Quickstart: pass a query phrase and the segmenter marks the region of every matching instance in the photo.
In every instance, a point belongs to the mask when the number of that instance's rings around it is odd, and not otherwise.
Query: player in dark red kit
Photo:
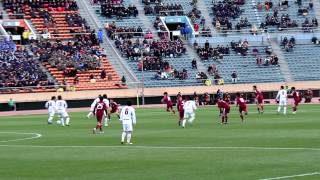
[[[244,115],[247,115],[247,107],[245,99],[243,98],[243,94],[237,93],[236,96],[237,96],[236,99],[236,106],[239,107],[239,111],[241,120],[243,123],[244,119]]]
[[[93,114],[96,116],[97,120],[97,124],[95,128],[93,130],[94,135],[99,128],[101,134],[102,133],[103,133],[102,127],[102,123],[104,115],[105,112],[107,114],[108,109],[107,105],[103,102],[103,97],[100,96],[99,98],[99,102],[97,102],[94,108]]]
[[[297,108],[297,107],[302,100],[302,99],[301,95],[299,91],[297,91],[295,87],[292,87],[291,90],[291,95],[289,96],[292,96],[294,100],[294,103],[292,107],[293,111],[293,114],[296,114]]]
[[[179,113],[179,119],[178,124],[180,127],[184,118],[184,101],[181,95],[178,97],[177,105],[177,109]]]
[[[120,118],[119,113],[119,104],[118,104],[112,99],[110,99],[110,106],[109,110],[110,108],[108,115],[108,119],[111,120],[111,115],[115,113],[116,114],[118,118]]]
[[[264,108],[263,101],[264,98],[262,92],[258,90],[257,86],[253,86],[253,89],[255,93],[255,97],[257,106],[257,109],[259,114],[264,112]]]
[[[217,103],[218,107],[220,110],[221,120],[221,124],[227,124],[228,122],[228,115],[230,111],[230,105],[226,102],[223,100],[219,99]]]
[[[173,103],[170,97],[167,92],[164,92],[164,96],[161,101],[161,102],[166,104],[167,105],[166,109],[168,112],[172,111],[173,113],[174,114],[175,114],[175,110],[173,108]]]
[[[231,97],[229,93],[227,91],[224,95],[224,99],[223,100],[229,104],[231,104]]]

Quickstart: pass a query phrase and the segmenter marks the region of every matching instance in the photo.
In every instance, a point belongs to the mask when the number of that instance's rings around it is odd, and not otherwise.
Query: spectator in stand
[[[193,59],[191,63],[192,64],[192,68],[195,69],[197,69],[197,63],[196,59]]]
[[[233,71],[231,75],[231,79],[233,84],[236,84],[238,80],[238,75],[236,71]]]
[[[102,29],[99,29],[98,34],[97,32],[98,40],[100,44],[103,43],[103,38],[104,34]]]
[[[103,79],[105,79],[107,74],[106,73],[105,69],[103,69],[100,74],[100,78]]]

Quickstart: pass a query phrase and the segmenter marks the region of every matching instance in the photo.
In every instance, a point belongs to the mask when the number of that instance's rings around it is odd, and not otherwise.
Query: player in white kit
[[[284,89],[284,86],[281,86],[276,97],[276,101],[280,102],[279,103],[277,112],[280,113],[282,106],[283,108],[283,114],[286,114],[287,106],[287,99],[288,95],[287,94],[287,90]]]
[[[184,107],[184,118],[182,122],[182,128],[185,128],[186,121],[188,120],[188,123],[191,124],[192,124],[195,118],[195,114],[194,110],[198,109],[197,108],[195,100],[187,100],[184,104],[183,109]]]
[[[69,126],[70,124],[70,118],[66,110],[68,106],[66,101],[61,99],[63,98],[59,95],[58,98],[58,100],[56,102],[56,109],[59,116],[60,114],[61,119],[60,120],[62,126],[66,126],[65,125]]]
[[[102,95],[99,95],[93,102],[90,107],[90,111],[87,116],[87,118],[90,118],[93,114],[94,108],[99,101],[100,103],[100,99],[98,98]],[[103,102],[107,105],[108,109],[110,107],[110,103],[108,99],[107,100],[107,95],[105,94],[101,97],[103,97]],[[107,114],[104,114],[104,126],[108,126],[109,120]]]
[[[48,116],[49,114],[48,120],[48,124],[52,124],[52,121],[54,117],[56,110],[56,97],[54,96],[52,96],[51,100],[47,101],[45,104],[45,108],[48,109]]]
[[[123,127],[123,130],[121,138],[121,144],[125,144],[124,143],[125,138],[127,138],[127,144],[132,144],[131,140],[133,128],[133,124],[134,126],[136,124],[136,120],[135,109],[130,105],[132,105],[131,101],[128,101],[126,106],[122,107],[120,114],[120,119],[119,119]]]

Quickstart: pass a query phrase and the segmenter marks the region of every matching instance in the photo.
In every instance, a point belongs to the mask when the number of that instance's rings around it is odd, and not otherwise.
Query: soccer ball
[[[59,120],[55,122],[58,124],[61,124],[61,121]]]

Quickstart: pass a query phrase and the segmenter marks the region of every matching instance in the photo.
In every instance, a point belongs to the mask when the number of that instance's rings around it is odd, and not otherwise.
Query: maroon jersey
[[[224,97],[224,101],[228,103],[229,105],[231,102],[230,98],[231,100],[230,95],[227,95]]]
[[[184,106],[184,102],[182,99],[181,101],[179,100],[178,99],[177,108],[179,112],[183,112],[184,111],[183,106]]]
[[[167,104],[168,106],[172,106],[173,103],[172,102],[171,98],[168,96],[164,96],[163,98],[163,102]]]
[[[244,98],[240,97],[237,97],[236,100],[237,105],[240,107],[246,107],[246,100],[245,102]]]
[[[218,104],[218,108],[223,109],[230,109],[230,105],[226,102],[224,101],[220,101],[216,104]]]
[[[239,112],[241,113],[243,111],[247,112],[245,111],[247,111],[247,107],[245,99],[242,97],[237,97],[236,99],[236,103],[239,107]]]
[[[98,102],[95,107],[95,112],[97,117],[101,117],[105,114],[104,113],[107,109],[107,105],[103,102]]]
[[[262,92],[258,90],[255,90],[255,94],[257,101],[259,104],[263,103],[263,99],[264,99]]]
[[[111,102],[113,103],[110,103],[111,111],[111,113],[114,113],[118,111],[118,109],[119,105],[115,102]]]
[[[294,101],[295,104],[297,104],[301,102],[302,98],[299,92],[298,91],[294,91],[292,94]]]

